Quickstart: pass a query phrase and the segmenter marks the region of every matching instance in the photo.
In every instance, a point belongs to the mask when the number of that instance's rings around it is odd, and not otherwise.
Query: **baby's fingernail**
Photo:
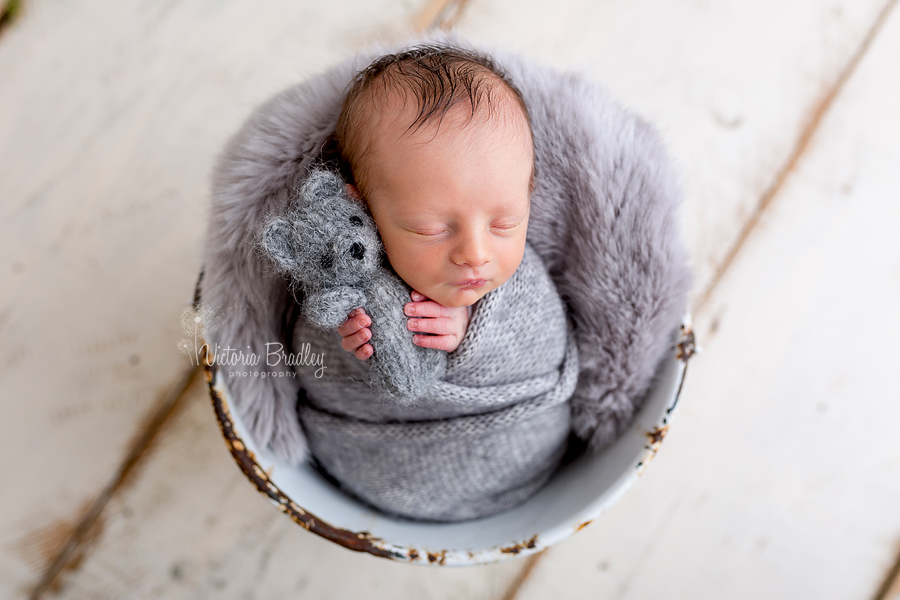
[[[409,319],[407,323],[408,329],[413,330],[415,330],[418,326],[418,320],[416,319]]]
[[[405,305],[405,311],[404,309],[405,314],[410,315],[416,314],[415,313],[415,305],[411,303],[409,303]]]

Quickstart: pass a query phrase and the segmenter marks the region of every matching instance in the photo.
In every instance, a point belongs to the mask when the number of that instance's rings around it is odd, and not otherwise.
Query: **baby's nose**
[[[472,236],[466,238],[460,245],[453,258],[454,262],[460,265],[467,265],[474,268],[480,267],[489,261],[491,257],[490,249],[488,244],[478,236]]]

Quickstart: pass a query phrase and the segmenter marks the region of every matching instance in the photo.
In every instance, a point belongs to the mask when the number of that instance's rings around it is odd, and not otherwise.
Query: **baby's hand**
[[[343,337],[342,346],[347,351],[354,352],[356,357],[361,360],[367,360],[373,353],[373,347],[367,341],[371,339],[372,335],[368,327],[372,324],[369,316],[365,314],[364,309],[360,307],[349,313],[347,320],[337,329],[338,333]]]
[[[407,320],[407,328],[411,331],[436,334],[438,335],[414,335],[414,343],[423,347],[444,350],[450,353],[457,348],[465,335],[469,321],[467,307],[461,307],[449,308],[429,299],[417,291],[411,291],[411,297],[414,302],[407,303],[404,308],[404,313],[411,318]]]

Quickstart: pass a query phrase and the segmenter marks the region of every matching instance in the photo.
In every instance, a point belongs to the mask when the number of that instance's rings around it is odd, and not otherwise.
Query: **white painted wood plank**
[[[520,561],[460,569],[439,569],[403,564],[351,551],[323,539],[297,526],[254,489],[235,465],[220,434],[205,386],[195,385],[185,407],[158,438],[157,450],[142,464],[140,478],[110,502],[100,527],[102,533],[79,570],[65,578],[59,599],[108,598],[163,598],[170,600],[197,598],[342,599],[347,598],[489,599],[500,597],[524,563]]]
[[[32,584],[64,539],[80,514],[113,475],[130,442],[166,391],[189,365],[175,347],[182,336],[179,313],[190,300],[199,267],[211,167],[216,155],[258,102],[351,54],[375,38],[394,37],[413,17],[421,2],[208,2],[189,0],[180,3],[31,1],[0,39],[0,296],[0,421],[4,426],[1,452],[12,459],[0,465],[0,597],[10,597]]]
[[[698,290],[704,290],[758,201],[788,157],[815,104],[832,85],[877,16],[885,0],[846,1],[797,0],[787,3],[774,0],[751,2],[743,0],[676,2],[661,0],[561,0],[552,4],[506,0],[471,0],[458,24],[459,31],[472,39],[516,49],[549,65],[586,72],[622,102],[657,125],[682,171],[687,202],[683,211],[684,232],[694,259]]]
[[[81,106],[89,109],[92,99],[109,96],[113,97],[117,94],[123,97],[124,115],[107,126],[108,131],[115,132],[117,127],[123,127],[119,123],[128,123],[133,130],[131,135],[142,143],[149,141],[161,140],[155,150],[149,153],[149,165],[143,165],[142,159],[148,158],[146,151],[137,152],[133,151],[134,145],[129,137],[122,132],[110,134],[104,131],[104,140],[90,143],[90,131],[75,131],[66,135],[76,139],[77,143],[65,141],[70,138],[64,138],[57,151],[65,154],[64,158],[68,159],[74,166],[69,167],[69,171],[60,176],[65,183],[68,176],[77,184],[79,192],[76,196],[78,201],[69,204],[62,201],[67,198],[58,188],[47,187],[46,195],[57,200],[50,207],[55,208],[73,206],[72,213],[65,216],[69,219],[78,218],[76,209],[82,210],[85,202],[98,192],[103,192],[97,205],[90,209],[96,211],[119,207],[113,201],[108,199],[106,204],[101,200],[113,192],[126,194],[135,188],[114,178],[137,179],[137,189],[151,185],[164,175],[163,180],[170,177],[178,183],[177,188],[179,195],[171,200],[168,204],[179,206],[191,202],[194,197],[205,197],[206,191],[205,173],[194,172],[201,170],[208,170],[210,159],[204,153],[217,151],[224,138],[238,125],[255,103],[263,99],[284,85],[301,78],[310,71],[303,70],[309,68],[313,60],[309,59],[298,67],[294,62],[287,66],[282,57],[293,50],[299,56],[311,56],[307,53],[301,52],[296,48],[287,48],[290,39],[297,43],[309,43],[310,47],[321,50],[333,40],[310,38],[307,35],[292,37],[284,33],[292,26],[299,31],[306,31],[310,28],[295,16],[293,21],[281,14],[267,14],[261,23],[254,20],[254,14],[239,13],[244,20],[239,28],[235,22],[223,32],[211,25],[205,29],[195,30],[201,23],[200,17],[195,15],[193,27],[163,24],[159,26],[163,29],[158,38],[151,37],[149,41],[129,41],[135,36],[137,28],[134,27],[116,39],[119,44],[132,53],[124,58],[118,59],[109,56],[97,58],[111,74],[99,73],[108,77],[122,77],[124,82],[120,88],[110,84],[106,87],[98,87],[98,90],[106,93],[84,94],[70,111],[77,114]],[[171,597],[167,594],[176,594],[167,582],[165,569],[159,570],[160,565],[164,565],[166,559],[177,555],[177,551],[186,549],[185,554],[190,555],[182,561],[190,568],[199,565],[199,570],[189,577],[189,585],[193,585],[193,581],[207,581],[204,594],[215,596],[219,595],[216,585],[234,586],[227,589],[245,589],[255,577],[250,566],[268,561],[269,550],[272,539],[281,536],[294,536],[296,531],[297,540],[312,538],[313,542],[297,542],[303,546],[277,546],[285,550],[276,553],[278,557],[284,556],[285,561],[296,555],[310,557],[308,564],[318,572],[332,572],[340,576],[346,572],[346,555],[360,560],[361,567],[369,578],[363,578],[364,585],[344,589],[347,593],[385,589],[389,587],[393,594],[411,595],[424,589],[427,593],[436,595],[427,597],[454,597],[451,592],[461,595],[462,587],[486,589],[488,594],[497,597],[498,592],[511,577],[511,573],[500,570],[483,570],[480,575],[465,576],[453,581],[441,579],[441,575],[434,576],[417,574],[410,580],[405,579],[406,575],[399,575],[389,569],[396,567],[400,569],[406,568],[402,565],[392,565],[384,567],[385,562],[365,556],[358,556],[326,543],[302,531],[270,507],[267,503],[256,497],[256,493],[242,480],[240,475],[230,461],[223,447],[219,451],[233,472],[235,490],[242,489],[249,494],[246,504],[229,508],[227,514],[238,519],[237,531],[253,531],[260,522],[254,519],[262,519],[265,514],[272,524],[270,529],[263,532],[255,541],[246,543],[233,541],[247,539],[239,536],[229,535],[226,530],[223,538],[214,538],[229,547],[221,551],[228,557],[219,563],[205,562],[205,557],[208,552],[203,532],[192,529],[201,519],[200,514],[206,515],[203,511],[208,509],[208,505],[202,499],[209,497],[217,497],[217,493],[223,493],[215,486],[220,484],[225,472],[224,467],[221,472],[213,473],[208,483],[196,482],[198,488],[195,508],[192,513],[179,513],[178,509],[183,499],[181,492],[160,494],[162,499],[154,505],[144,506],[137,513],[131,508],[131,517],[125,517],[130,513],[123,507],[120,512],[115,506],[108,512],[106,519],[107,527],[95,554],[85,562],[83,568],[72,580],[72,590],[80,590],[86,595],[91,589],[89,582],[108,585],[105,589],[122,591],[130,588],[132,581],[150,581],[143,590],[160,590],[161,597]],[[191,244],[176,248],[172,246],[183,232],[196,232],[196,222],[192,222],[203,211],[197,209],[203,205],[199,202],[191,205],[193,212],[170,219],[174,221],[181,219],[179,227],[183,227],[183,230],[173,228],[167,212],[153,213],[151,208],[144,209],[157,221],[143,228],[132,225],[130,229],[120,224],[115,241],[96,238],[90,243],[99,245],[107,252],[103,256],[107,258],[112,254],[115,258],[110,260],[113,266],[124,264],[131,256],[126,252],[124,257],[118,259],[118,254],[124,250],[129,250],[137,255],[142,271],[142,278],[147,279],[146,273],[151,273],[154,280],[163,275],[152,270],[169,269],[175,259],[172,255],[189,255],[197,256],[198,246],[198,238],[192,238]],[[172,345],[180,336],[177,321],[177,314],[171,307],[167,310],[172,314],[152,313],[159,310],[160,297],[147,299],[146,304],[131,308],[127,311],[117,312],[120,303],[112,303],[107,307],[96,308],[89,306],[91,310],[87,315],[87,320],[81,331],[67,334],[72,338],[78,339],[85,334],[85,329],[89,333],[94,332],[98,322],[104,317],[117,319],[116,323],[132,323],[134,311],[145,311],[147,323],[154,323],[153,327],[148,326],[146,331],[142,330],[142,335],[155,334],[160,338],[165,336],[157,331],[161,322],[169,323],[169,333],[172,337]],[[161,461],[169,465],[186,461],[182,468],[200,470],[205,467],[207,460],[203,452],[185,449],[185,447],[174,445],[170,441],[164,443],[160,452],[170,453],[168,459],[157,458],[153,461]],[[151,496],[164,484],[173,478],[168,468],[164,466],[155,472],[151,466],[146,467],[135,487],[142,486],[142,494]],[[140,302],[141,298],[136,294],[130,295],[125,285],[136,286],[140,280],[136,275],[126,282],[117,281],[118,271],[113,270],[104,281],[88,280],[92,285],[104,285],[118,294],[121,301]],[[48,246],[46,238],[40,238],[44,243],[35,243],[33,247],[38,260],[34,263],[42,268],[54,268],[53,275],[58,278],[65,276],[65,269],[61,267],[52,267],[51,257],[46,249]],[[0,197],[27,198],[31,195],[38,205],[43,201],[38,194],[42,189],[30,184],[24,174],[20,179],[13,181],[10,186],[19,185],[18,194],[4,195]],[[51,224],[58,229],[60,234],[69,236],[56,243],[57,253],[60,248],[71,257],[79,258],[77,246],[86,246],[89,242],[82,242],[74,248],[69,240],[73,235],[70,224],[68,234],[60,222],[55,222],[50,218]],[[163,239],[156,242],[156,247],[146,248],[142,251],[128,248],[122,242],[132,240],[147,240],[148,233],[142,239],[140,235],[145,230],[154,235],[160,235],[160,231],[164,232]],[[84,408],[87,414],[81,414],[75,408],[69,412],[78,418],[91,420],[91,426],[85,426],[79,432],[82,438],[94,433],[98,428],[97,409],[88,407]],[[185,268],[185,272],[180,274],[177,285],[168,285],[169,292],[176,289],[182,296],[179,300],[186,299],[191,287],[194,271]],[[82,222],[78,223],[89,232],[105,231],[114,227],[109,223],[114,221],[112,216],[105,216],[106,223],[100,217],[103,213],[98,212],[90,228]],[[276,596],[284,590],[283,586],[293,585],[276,574],[264,578],[270,594]],[[199,60],[210,60],[206,53],[208,49],[205,45],[211,43],[208,38],[213,38],[215,50],[220,53],[221,62],[212,67],[191,64]],[[17,164],[17,172],[31,164],[41,164],[41,151],[43,146],[50,146],[44,141],[39,140],[32,151],[31,159]],[[45,107],[47,111],[46,116],[56,128],[72,127],[77,129],[77,123],[62,120],[58,122],[52,121],[52,112],[53,104],[48,101]],[[299,562],[285,562],[283,568],[272,568],[271,573],[301,572],[305,567],[296,566]],[[64,289],[70,293],[87,290],[84,281],[78,281],[74,276]],[[58,60],[35,44],[29,51],[45,52],[42,65],[50,72],[54,60]],[[335,44],[343,39],[343,43],[355,44],[373,33],[366,29],[356,37],[346,40],[336,33]],[[31,321],[29,323],[37,328],[39,321],[40,309],[50,307],[49,300],[29,313]],[[230,95],[231,103],[236,96],[239,102],[220,109],[223,113],[215,114],[221,95]],[[158,562],[148,563],[148,566],[135,569],[132,565],[141,565],[144,554],[159,553]],[[139,106],[142,101],[146,106],[136,112],[141,118],[135,121],[129,112],[128,101],[132,101]],[[627,97],[615,90],[617,96],[636,106],[653,119],[659,121],[657,117],[637,104],[636,100]],[[16,222],[17,227],[32,227],[28,231],[33,235],[45,235],[25,219]],[[345,51],[348,45],[333,49],[334,54],[326,54],[332,49],[326,49],[320,64],[325,64],[330,56],[336,56]],[[126,527],[120,523],[116,526],[122,529],[117,529],[110,524],[120,517],[132,519],[137,525]],[[80,384],[90,392],[95,392],[99,389],[108,389],[110,382],[92,387],[90,380]],[[140,365],[145,365],[149,358],[143,356],[143,342],[139,346],[137,341],[131,340],[132,347],[126,347],[126,351],[140,347],[141,352]],[[23,297],[30,301],[36,301],[37,294],[43,291],[40,280],[30,288],[36,292],[31,296],[25,295]],[[20,261],[20,266],[12,271],[18,275],[28,273],[32,265],[24,261]],[[358,22],[374,23],[376,19],[372,16],[377,12],[373,9],[372,13],[364,13]],[[144,374],[144,381],[156,381],[151,375],[159,375],[160,369],[155,367]],[[207,421],[211,415],[204,417],[199,415],[197,423],[202,423],[201,427],[215,426],[214,421]],[[321,552],[310,552],[306,545],[315,542],[323,544]],[[116,28],[116,18],[105,25],[105,35],[112,35],[111,31]],[[94,172],[87,175],[72,174],[84,166],[92,167]],[[83,149],[94,153],[86,162],[76,163],[81,157]],[[35,378],[36,369],[32,369],[30,377],[23,376],[18,385],[23,385]],[[123,153],[131,151],[131,155],[124,157],[104,151],[112,147]],[[309,21],[317,23],[316,31],[310,33],[313,35],[327,35],[328,31],[319,31],[322,20]],[[227,47],[226,41],[237,38],[238,49],[231,50]],[[57,20],[77,17],[73,14],[54,13]],[[180,73],[171,81],[167,79],[166,71],[173,69]],[[107,357],[102,359],[97,359],[98,368],[104,368],[111,360]],[[216,580],[216,575],[235,573],[233,577],[224,581]],[[781,137],[767,129],[770,141],[780,142]],[[164,59],[157,60],[154,67],[153,56],[160,52],[168,53]],[[226,11],[239,11],[241,7],[236,8],[233,4],[217,10]],[[31,109],[33,104],[26,96],[24,101],[19,105]],[[103,299],[98,291],[96,297],[90,297],[90,302],[81,302],[91,304]],[[148,77],[153,73],[156,78],[145,84],[141,83],[141,77]],[[53,90],[56,96],[65,97],[63,86]],[[127,175],[117,175],[114,167],[123,168],[127,169]],[[264,37],[269,45],[268,49],[261,47],[259,40],[260,36]],[[156,341],[154,348],[164,348],[169,341]],[[152,207],[157,205],[152,198],[143,198],[144,202]],[[790,56],[794,46],[788,46],[783,49],[785,55]],[[78,60],[73,60],[67,65],[70,70],[77,67]],[[183,574],[187,571],[178,567],[168,572]],[[134,64],[142,65],[137,74],[131,74]],[[218,439],[214,430],[215,435],[209,435],[209,447],[213,449],[212,439]],[[133,546],[127,547],[126,539],[134,535]],[[515,26],[515,19],[502,22],[504,27],[508,25]],[[314,588],[315,593],[319,593],[321,598],[325,593],[324,588]],[[0,43],[0,65],[3,65],[3,45]],[[5,122],[0,119],[0,132],[5,133]],[[103,178],[97,177],[98,173],[116,183],[105,183]],[[238,518],[240,514],[251,515],[245,522]],[[716,155],[703,155],[715,164]],[[23,244],[22,240],[17,240],[15,244],[9,247],[18,248]],[[67,34],[71,37],[77,35],[77,26]],[[38,427],[32,427],[31,433],[40,429],[44,423],[39,421]],[[714,144],[708,140],[703,143],[698,142],[699,147]],[[134,412],[130,415],[132,423],[136,416],[143,413]],[[7,212],[2,212],[3,224],[7,222]],[[192,536],[183,535],[182,531],[195,531]],[[790,140],[788,133],[781,131],[777,133]],[[123,574],[116,585],[114,574]],[[733,176],[733,172],[722,175],[723,180]],[[185,37],[180,43],[174,43],[173,38]],[[140,91],[132,92],[128,86],[137,86]],[[119,328],[108,325],[109,329],[115,334]],[[115,143],[107,147],[109,134]],[[811,50],[815,52],[816,48],[800,47],[802,51]],[[41,96],[37,93],[30,100],[41,100]],[[322,562],[315,562],[320,553],[324,557]],[[48,24],[45,35],[49,36],[52,29]],[[188,539],[192,542],[196,541],[196,546],[191,546],[184,540]],[[163,116],[167,111],[175,111],[163,120]],[[186,139],[192,144],[184,148],[178,148],[184,145]],[[632,533],[624,530],[622,537],[626,538]],[[595,16],[595,25],[600,26],[600,18]],[[89,27],[91,22],[83,22],[80,27]],[[50,210],[45,209],[40,215],[52,214]],[[648,471],[652,473],[663,466],[659,465]],[[142,579],[141,568],[147,573],[146,579]],[[155,256],[169,249],[169,255]],[[802,112],[802,106],[795,111],[798,117]],[[308,7],[301,7],[294,10],[313,10]],[[179,52],[187,58],[178,61]],[[116,46],[102,47],[108,52]],[[131,100],[127,97],[128,91],[134,94]],[[678,155],[682,161],[684,153],[679,150]],[[116,423],[114,422],[107,427],[114,430]],[[142,167],[134,167],[135,162],[141,162]],[[21,334],[18,340],[30,339]],[[238,20],[232,12],[228,18]],[[73,367],[69,375],[79,372]],[[3,89],[0,85],[0,98],[3,98]],[[493,582],[484,588],[484,581]],[[60,321],[61,326],[69,326],[64,321]],[[78,272],[77,277],[84,277],[84,273]],[[0,154],[4,158],[13,153]],[[206,160],[205,167],[197,167]],[[199,94],[206,94],[202,99],[198,99]],[[167,128],[162,125],[175,122]],[[170,356],[173,364],[179,362]],[[165,94],[153,90],[163,89]],[[81,579],[81,577],[92,577],[95,579]],[[220,28],[224,23],[215,22]],[[405,581],[412,581],[407,588]],[[134,217],[126,216],[122,218],[126,220]],[[72,597],[80,597],[72,591]],[[197,37],[194,42],[189,42],[193,37]],[[14,68],[9,63],[5,68]],[[716,228],[711,226],[707,229],[711,231]],[[336,597],[341,597],[345,594],[335,594]],[[53,10],[64,10],[53,6]],[[714,173],[720,173],[718,169],[713,169]],[[0,77],[6,74],[0,70]],[[190,267],[196,269],[196,262]],[[191,434],[182,434],[186,437],[191,437]],[[694,161],[693,157],[687,156],[689,160]],[[46,334],[48,340],[52,332]],[[91,456],[91,460],[96,460],[96,456]],[[176,474],[175,478],[185,478]],[[795,130],[798,124],[792,123]],[[275,33],[271,33],[273,28],[277,29]],[[60,159],[54,159],[55,165]],[[5,204],[0,210],[6,210]],[[341,29],[340,34],[347,33]],[[94,116],[95,121],[101,117]],[[149,406],[145,400],[144,407]],[[531,10],[524,6],[523,10]],[[767,125],[773,129],[775,125]],[[22,189],[27,193],[24,197]],[[54,248],[51,241],[50,249]],[[853,5],[864,7],[868,5]],[[143,72],[149,68],[149,73]],[[108,307],[108,312],[102,311]],[[5,337],[0,343],[5,343]],[[150,524],[156,519],[156,524]],[[240,102],[241,106],[234,106]],[[171,205],[164,210],[171,209]],[[138,207],[131,210],[138,211]],[[86,259],[83,255],[79,259]],[[1,290],[7,286],[0,286]],[[58,391],[55,387],[51,391]],[[96,439],[92,443],[99,443]],[[410,573],[417,573],[413,569]],[[66,72],[63,68],[60,73]],[[184,73],[177,70],[183,69]],[[0,181],[0,186],[5,185]],[[151,227],[156,227],[155,232]],[[165,544],[171,541],[171,545]],[[465,595],[473,595],[466,592]],[[497,27],[496,21],[493,26]],[[134,389],[138,386],[133,384]],[[676,109],[672,108],[674,114]],[[210,453],[210,457],[215,455]],[[297,583],[299,579],[293,581]]]
[[[900,14],[896,10],[827,115],[805,156],[767,212],[697,321],[698,338],[705,351],[691,363],[681,406],[661,452],[643,478],[610,513],[568,541],[548,551],[526,583],[519,600],[547,598],[565,581],[567,598],[818,599],[872,598],[894,562],[900,545],[900,463],[896,429],[900,418],[900,396],[896,378],[900,332],[900,170],[900,115],[896,110],[900,79],[895,60],[900,53]]]

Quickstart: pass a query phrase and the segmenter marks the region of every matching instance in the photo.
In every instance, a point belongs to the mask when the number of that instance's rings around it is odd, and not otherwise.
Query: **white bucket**
[[[212,400],[223,434],[235,460],[248,479],[279,508],[304,528],[350,549],[405,562],[429,565],[469,565],[489,563],[540,551],[571,536],[611,507],[637,479],[655,455],[667,431],[680,394],[688,361],[695,348],[688,316],[680,329],[680,341],[661,366],[646,400],[631,427],[611,446],[600,454],[586,454],[560,469],[545,487],[521,505],[490,517],[458,523],[427,523],[388,517],[356,501],[329,482],[310,466],[293,467],[279,461],[267,450],[261,450],[254,446],[237,414],[230,411],[230,394],[215,365],[206,367]]]

